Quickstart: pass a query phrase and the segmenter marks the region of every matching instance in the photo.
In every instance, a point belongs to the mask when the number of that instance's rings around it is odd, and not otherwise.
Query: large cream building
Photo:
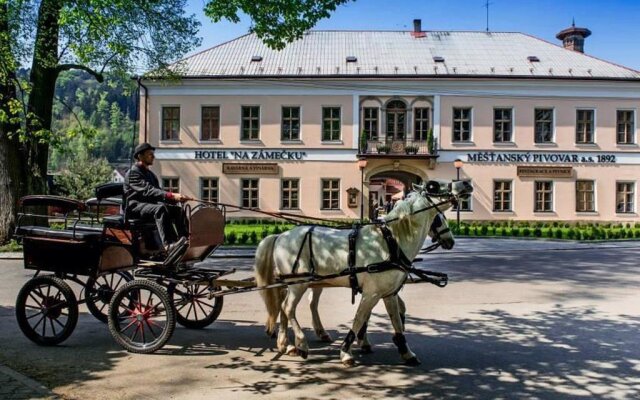
[[[590,31],[572,26],[558,34],[558,45],[522,33],[423,31],[416,19],[413,31],[312,31],[280,52],[269,49],[252,33],[187,58],[174,66],[182,77],[178,82],[143,80],[140,137],[157,147],[155,169],[166,188],[221,202],[330,218],[360,218],[362,201],[364,215],[391,198],[385,182],[403,183],[405,187],[429,179],[472,179],[475,190],[472,198],[461,205],[461,219],[575,220],[634,221],[638,219],[638,181],[640,169],[637,114],[640,103],[640,72],[583,54],[583,44]]]

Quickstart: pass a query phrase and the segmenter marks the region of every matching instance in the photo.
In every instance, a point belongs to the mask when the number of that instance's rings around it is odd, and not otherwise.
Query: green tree
[[[94,196],[94,190],[96,186],[110,181],[113,169],[105,159],[91,159],[85,155],[75,159],[69,164],[68,169],[63,170],[60,175],[56,176],[54,181],[58,194],[76,199],[85,200]]]
[[[0,123],[0,184],[7,188],[6,194],[0,196],[0,242],[5,241],[15,220],[15,205],[18,198],[27,193],[46,193],[46,176],[50,144],[56,140],[51,129],[56,81],[62,72],[77,69],[86,71],[99,81],[103,80],[103,71],[108,68],[115,73],[129,74],[139,68],[166,71],[168,63],[199,45],[200,39],[196,36],[199,25],[195,17],[184,13],[185,0],[152,0],[146,1],[118,0],[0,0],[0,89],[2,96],[0,107],[6,116]],[[18,64],[32,54],[29,78],[21,80],[17,74]]]

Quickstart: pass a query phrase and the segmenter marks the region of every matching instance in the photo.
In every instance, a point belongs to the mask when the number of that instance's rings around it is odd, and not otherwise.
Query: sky
[[[562,43],[554,37],[558,32],[570,26],[574,17],[576,26],[587,28],[593,32],[585,41],[585,53],[612,62],[640,71],[640,0],[489,0],[489,27],[490,31],[523,32],[557,44]],[[319,22],[314,29],[323,30],[413,30],[413,19],[422,19],[422,30],[459,30],[484,31],[486,27],[486,0],[358,0],[338,7],[329,18]],[[187,12],[195,14],[202,23],[200,34],[203,39],[201,46],[190,54],[209,48],[247,33],[252,22],[245,15],[237,25],[226,21],[214,23],[203,14],[204,0],[188,0]]]

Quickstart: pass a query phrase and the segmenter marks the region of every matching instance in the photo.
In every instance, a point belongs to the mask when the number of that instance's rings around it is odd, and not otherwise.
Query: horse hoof
[[[351,367],[355,366],[355,360],[353,359],[345,359],[347,360],[343,360],[342,362],[345,367]]]
[[[276,331],[270,332],[269,330],[265,330],[265,334],[271,338],[276,338],[277,334],[276,336]]]
[[[297,350],[294,346],[288,345],[284,353],[290,356],[297,356],[298,354]]]
[[[406,360],[405,363],[406,365],[411,366],[417,366],[421,365],[421,363],[417,357],[411,357],[411,358]]]
[[[361,352],[364,354],[369,354],[373,353],[372,346],[370,345],[362,345],[361,348]]]
[[[303,350],[299,348],[296,348],[296,352],[301,358],[306,359],[308,358],[308,351]]]

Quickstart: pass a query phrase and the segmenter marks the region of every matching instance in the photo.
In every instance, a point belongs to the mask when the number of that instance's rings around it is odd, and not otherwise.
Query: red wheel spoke
[[[196,300],[196,303],[195,303],[200,309],[204,315],[204,319],[205,317],[206,319],[207,313],[202,306],[200,301]]]
[[[107,303],[102,303],[104,304],[100,307],[99,311],[102,313],[103,309],[107,306]]]
[[[191,312],[191,311],[194,307],[193,303],[190,303],[190,306],[187,313],[186,318],[188,319]]]
[[[180,307],[177,307],[176,310],[179,311],[180,311],[185,307],[191,303],[188,302],[186,302],[182,304],[181,303]]]
[[[152,327],[150,322],[152,322],[153,321],[145,320],[145,322],[147,325],[154,339],[154,340],[158,338],[157,337]]]
[[[28,309],[42,310],[41,309],[41,307],[32,306],[32,305],[25,304],[25,308]]]
[[[196,300],[196,301],[199,305],[203,305],[208,307],[212,309],[214,309],[214,306],[208,303],[204,302],[200,300]]]
[[[208,287],[203,285],[201,290],[197,291],[196,295],[199,296],[206,292],[206,291],[208,288]]]
[[[49,284],[47,287],[47,294],[46,296],[47,298],[50,297],[50,293],[51,287]]]
[[[156,323],[156,321],[151,320],[147,320],[148,323],[155,326],[161,328],[159,329],[163,329],[163,326],[159,325],[161,324]]]
[[[140,327],[142,338],[142,343],[146,343],[145,332],[144,323],[142,322],[140,323]]]
[[[112,282],[111,288],[114,290],[120,286],[120,284],[124,278],[123,276],[119,275],[119,280],[117,281],[115,286],[113,286],[113,279]]]
[[[105,281],[109,286],[111,288],[113,288],[114,274],[111,274],[110,284],[109,281],[108,283],[105,277]]]
[[[46,327],[47,323],[46,318],[45,318],[44,322],[42,326],[43,326],[42,333],[43,331],[42,336],[42,337],[46,337]]]
[[[138,324],[137,323],[136,328],[133,335],[133,336],[129,339],[133,342],[137,336],[138,332],[140,328],[140,324]]]
[[[120,333],[124,333],[125,329],[126,330],[133,325],[133,324],[137,322],[137,321],[134,317],[131,322],[126,326],[122,329],[121,328]]]

